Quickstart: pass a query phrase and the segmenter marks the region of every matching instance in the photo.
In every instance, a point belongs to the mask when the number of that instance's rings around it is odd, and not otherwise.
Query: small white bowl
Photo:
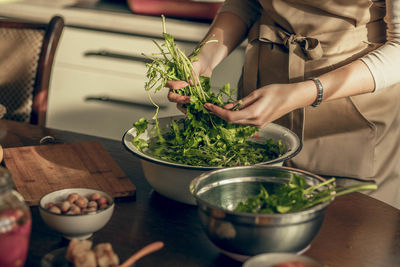
[[[264,253],[252,257],[248,259],[248,260],[244,262],[243,267],[272,267],[278,264],[286,263],[291,262],[298,262],[302,263],[306,267],[323,267],[323,264],[308,256],[304,255],[299,255],[291,253]]]
[[[64,237],[68,239],[74,238],[81,239],[87,239],[95,232],[104,227],[110,219],[113,213],[115,204],[112,196],[106,192],[94,189],[82,188],[69,188],[52,192],[45,195],[39,200],[39,211],[42,218],[47,225],[57,231],[63,234]],[[65,201],[70,193],[77,193],[83,196],[88,197],[94,193],[98,193],[107,199],[109,204],[107,208],[90,213],[76,214],[57,214],[50,211],[45,208],[46,204],[51,202],[55,203]]]

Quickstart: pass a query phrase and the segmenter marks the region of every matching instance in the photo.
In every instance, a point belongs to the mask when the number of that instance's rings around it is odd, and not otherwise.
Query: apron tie
[[[304,69],[306,60],[315,60],[321,58],[323,54],[323,50],[320,42],[318,39],[310,37],[306,37],[296,34],[287,32],[281,28],[275,26],[269,25],[260,25],[259,36],[259,41],[267,43],[282,45],[286,47],[288,51],[288,76],[290,82],[296,82],[304,80]]]

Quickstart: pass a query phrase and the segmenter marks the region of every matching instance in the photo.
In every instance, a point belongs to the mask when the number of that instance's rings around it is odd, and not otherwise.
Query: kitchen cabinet
[[[55,58],[49,95],[46,127],[54,128],[121,140],[125,131],[131,128],[133,123],[142,117],[151,119],[155,111],[144,88],[146,68],[146,59],[142,54],[149,54],[159,51],[152,40],[163,41],[158,37],[102,31],[73,27],[65,27]],[[241,47],[236,50],[217,67],[212,78],[213,86],[220,87],[229,82],[233,88],[237,85],[244,59],[244,49]],[[173,103],[169,103],[166,97],[168,90],[164,90],[155,94],[151,94],[154,101],[160,105],[159,117],[181,114]],[[197,43],[191,41],[177,40],[177,45],[188,54]]]

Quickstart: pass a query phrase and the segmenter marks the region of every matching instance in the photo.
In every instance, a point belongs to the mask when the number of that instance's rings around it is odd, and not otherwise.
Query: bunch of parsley
[[[358,184],[342,187],[336,187],[335,178],[332,178],[326,181],[313,186],[308,186],[304,177],[293,174],[288,183],[282,184],[277,183],[267,190],[261,183],[259,193],[250,197],[244,201],[240,202],[235,209],[234,211],[250,213],[265,213],[269,214],[295,212],[307,209],[316,205],[330,200],[335,197],[363,190],[377,190],[377,185],[372,183],[364,184]]]
[[[221,167],[226,166],[249,165],[267,161],[279,157],[286,151],[282,142],[269,139],[262,143],[248,142],[249,137],[253,136],[257,131],[256,127],[231,124],[212,114],[204,108],[204,104],[208,102],[222,107],[228,103],[233,102],[234,92],[227,83],[215,94],[211,89],[211,82],[209,77],[197,76],[193,69],[192,63],[197,60],[197,56],[203,46],[216,40],[208,40],[193,51],[191,56],[187,57],[184,52],[177,47],[172,36],[166,32],[164,15],[162,18],[164,43],[160,44],[154,41],[160,52],[147,57],[152,61],[147,64],[147,80],[144,90],[157,92],[165,87],[167,80],[180,80],[187,81],[189,85],[177,91],[180,95],[190,96],[190,103],[186,105],[186,119],[172,121],[169,131],[161,131],[157,120],[159,109],[158,105],[148,96],[157,109],[153,118],[155,124],[152,130],[156,132],[157,138],[153,138],[149,142],[139,137],[148,129],[148,120],[143,118],[133,124],[136,129],[136,135],[133,140],[133,144],[142,151],[157,158],[171,162],[196,166],[216,166]]]

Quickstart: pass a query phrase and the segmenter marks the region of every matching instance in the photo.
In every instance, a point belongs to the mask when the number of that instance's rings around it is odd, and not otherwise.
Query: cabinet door
[[[51,89],[47,120],[47,126],[53,128],[66,130],[119,140],[120,141],[125,131],[132,128],[132,124],[142,117],[150,119],[154,114],[156,109],[151,102],[147,94],[143,88],[143,80],[133,79],[123,75],[86,71],[82,69],[65,68],[59,66],[54,69],[53,76],[55,82]],[[175,104],[169,102],[166,97],[167,89],[156,94],[150,94],[154,102],[160,106],[159,116],[168,116],[180,114]]]
[[[124,73],[133,77],[142,78],[146,69],[144,63],[146,57],[143,55],[149,55],[155,51],[155,46],[151,38],[107,32],[105,32],[76,28],[66,27],[64,31],[56,54],[55,65],[72,66],[80,66],[88,70],[95,71],[108,71],[111,73]]]
[[[72,131],[120,140],[125,131],[131,128],[133,123],[144,116],[149,119],[153,117],[155,110],[144,87],[146,70],[144,57],[140,53],[152,54],[158,51],[151,38],[145,37],[101,32],[72,28],[66,28],[61,40],[61,44],[56,54],[49,97],[46,126],[53,128]],[[243,61],[243,49],[236,50],[223,62],[218,66],[213,74],[212,83],[214,87],[221,87],[229,81],[234,88],[239,78]],[[166,95],[169,90],[165,89],[155,94],[151,93],[150,95],[156,103],[160,105],[159,117],[181,114],[176,108],[175,104],[168,101]],[[177,41],[178,46],[188,52],[193,49],[196,43],[182,42]]]

